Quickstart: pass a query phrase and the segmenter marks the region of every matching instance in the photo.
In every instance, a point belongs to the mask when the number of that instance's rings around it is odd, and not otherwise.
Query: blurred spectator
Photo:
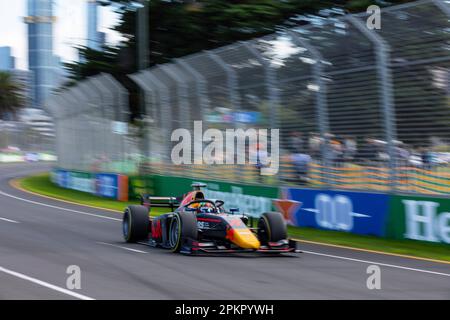
[[[408,160],[410,166],[419,167],[423,168],[423,163],[421,149],[412,149],[410,152],[410,156]]]
[[[406,146],[403,142],[399,141],[394,141],[394,152],[396,165],[400,167],[406,167],[409,165],[410,153],[406,148]]]
[[[336,167],[340,167],[343,165],[344,159],[344,151],[343,144],[337,139],[333,136],[333,138],[330,142],[331,147],[332,159],[332,164]]]
[[[309,180],[308,176],[309,172],[309,166],[312,160],[310,156],[306,154],[298,153],[296,154],[292,154],[291,156],[291,160],[294,166],[295,174],[296,178],[295,179],[297,183],[303,185],[307,184]]]
[[[308,140],[309,146],[310,154],[313,158],[318,159],[320,158],[320,153],[322,142],[322,138],[316,133],[310,133],[309,142]]]
[[[263,164],[268,162],[268,155],[267,151],[260,143],[256,144],[256,166],[255,164],[258,174],[258,180],[259,182],[263,182],[262,168],[263,168],[267,165]]]
[[[370,138],[366,138],[360,150],[360,156],[364,162],[365,162],[369,165],[375,165],[378,159],[378,148],[376,143],[374,139]]]
[[[432,152],[428,149],[426,148],[422,148],[420,153],[422,161],[423,169],[427,170],[431,170],[432,168],[433,156]]]
[[[351,136],[347,136],[344,141],[343,151],[344,155],[343,154],[344,160],[344,161],[349,162],[353,162],[353,160],[357,152],[357,143],[355,138]]]
[[[305,151],[304,148],[304,140],[301,132],[297,131],[293,131],[290,136],[289,139],[289,147],[292,153],[300,153]]]
[[[326,142],[324,146],[325,148],[325,152],[327,160],[328,160],[330,165],[336,167],[341,165],[343,157],[343,148],[341,143],[333,134],[327,133],[325,136]]]
[[[372,144],[374,145],[375,153],[375,160],[378,165],[383,166],[387,166],[390,158],[388,147],[388,143],[385,141],[377,139],[372,139]]]

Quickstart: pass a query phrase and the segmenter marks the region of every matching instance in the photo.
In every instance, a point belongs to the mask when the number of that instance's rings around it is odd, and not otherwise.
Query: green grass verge
[[[299,239],[337,245],[347,246],[356,248],[379,251],[390,253],[414,256],[445,261],[450,261],[450,246],[445,244],[439,244],[410,240],[397,240],[352,234],[343,232],[319,230],[310,228],[303,228],[289,227],[288,231],[290,236]]]
[[[374,237],[372,236],[364,236],[341,232],[320,230],[308,228],[289,227],[289,236],[303,240],[314,241],[324,243],[385,252],[446,261],[450,261],[450,247],[447,245],[430,243],[408,240],[394,240]],[[61,188],[53,184],[49,178],[49,174],[41,174],[20,179],[19,183],[22,188],[37,193],[63,200],[67,200],[86,205],[121,211],[129,204],[137,204],[137,201],[127,203],[106,199],[82,192]],[[166,209],[156,208],[151,215],[157,215],[168,211]]]

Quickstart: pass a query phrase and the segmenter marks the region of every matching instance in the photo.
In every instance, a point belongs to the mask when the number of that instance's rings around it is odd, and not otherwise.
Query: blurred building
[[[52,120],[43,110],[34,108],[25,108],[20,110],[14,120],[6,121],[0,121],[0,149],[5,148],[11,148],[17,150],[28,151],[53,150],[54,130],[54,126]]]
[[[21,94],[23,98],[25,101],[25,107],[28,108],[32,107],[34,105],[33,96],[33,89],[32,91],[33,83],[33,72],[24,70],[19,70],[15,69],[10,71],[11,75],[13,79],[21,88]]]
[[[36,132],[34,133],[44,136],[50,136],[50,137],[54,136],[54,127],[53,123],[52,118],[47,115],[44,111],[40,109],[30,108],[26,108],[21,110],[19,116],[19,120],[30,128]]]
[[[53,0],[28,0],[28,16],[24,19],[28,26],[28,41],[29,63],[29,68],[33,73],[33,107],[41,107],[50,94],[52,89],[58,84],[58,69],[60,69],[59,60],[53,54],[53,25],[55,21],[53,14]]]
[[[53,58],[53,65],[54,69],[53,76],[53,85],[54,89],[55,89],[64,84],[64,82],[68,80],[69,75],[68,71],[63,67],[63,63],[61,59],[61,57],[54,55]]]
[[[94,50],[100,51],[102,46],[105,41],[105,34],[98,31],[98,0],[88,0],[87,5],[87,47]]]
[[[9,71],[14,69],[15,67],[15,59],[11,54],[11,47],[0,47],[0,71]]]

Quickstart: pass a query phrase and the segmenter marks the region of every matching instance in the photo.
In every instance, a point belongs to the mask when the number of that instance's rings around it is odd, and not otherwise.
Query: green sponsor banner
[[[170,176],[162,176],[156,175],[158,176],[153,176],[154,192],[154,196],[163,196],[178,197],[192,190],[191,184],[192,184],[194,180],[187,178],[176,177]]]
[[[450,199],[446,198],[407,196],[392,195],[390,201],[390,207],[389,222],[387,228],[387,233],[388,237],[399,239],[409,239],[440,243],[450,244]]]
[[[272,187],[259,186],[224,182],[199,179],[195,179],[176,177],[154,176],[155,195],[162,196],[169,196],[178,197],[192,190],[191,183],[206,183],[208,188],[204,188],[205,196],[211,199],[219,199],[225,201],[225,206],[227,209],[234,208],[239,208],[240,212],[253,216],[260,216],[262,213],[273,210],[272,199],[278,198],[278,188]]]
[[[129,199],[132,200],[139,199],[140,195],[145,194],[155,194],[154,185],[154,180],[152,176],[130,176],[129,179]]]

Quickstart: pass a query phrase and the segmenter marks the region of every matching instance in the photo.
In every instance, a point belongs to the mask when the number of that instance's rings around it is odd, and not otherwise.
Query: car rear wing
[[[148,207],[149,209],[152,207],[166,207],[171,208],[172,212],[180,203],[176,197],[159,197],[147,195],[140,195],[141,205]]]

